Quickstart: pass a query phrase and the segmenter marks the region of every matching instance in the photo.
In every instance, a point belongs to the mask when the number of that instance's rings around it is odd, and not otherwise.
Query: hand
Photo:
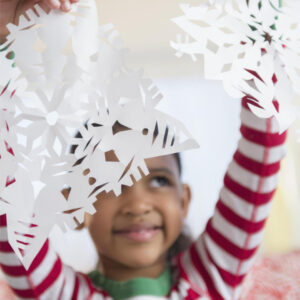
[[[30,8],[35,4],[39,4],[47,11],[51,9],[59,9],[64,12],[70,11],[72,4],[77,2],[80,0],[0,0],[0,44],[4,41],[7,34],[7,30],[6,26],[8,23],[12,23],[16,24],[19,18],[26,10]]]

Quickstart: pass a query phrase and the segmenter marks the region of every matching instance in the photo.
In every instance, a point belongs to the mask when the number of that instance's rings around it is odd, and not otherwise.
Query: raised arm
[[[24,268],[8,242],[6,223],[6,215],[0,215],[0,266],[10,286],[18,297],[22,299],[48,299],[55,300],[86,299],[96,291],[91,285],[90,280],[84,275],[76,272],[69,267],[64,265],[51,246],[49,241],[46,242],[28,270]],[[78,2],[78,0],[65,1],[55,0],[39,0],[41,1],[29,0],[24,1],[18,0],[0,0],[0,44],[4,40],[7,33],[6,28],[6,24],[10,22],[16,22],[18,16],[35,3],[38,3],[45,8],[56,8],[65,11],[69,10],[70,3]],[[98,299],[102,299],[100,290],[100,294]]]
[[[69,300],[76,300],[91,299],[96,292],[99,300],[104,299],[106,293],[93,287],[89,278],[85,274],[77,273],[71,268],[64,265],[59,257],[53,249],[48,240],[44,245],[33,262],[27,272],[9,245],[8,240],[6,226],[6,215],[0,216],[0,266],[5,276],[8,283],[18,297],[22,299]]]
[[[285,153],[284,141],[286,137],[286,133],[279,135],[276,131],[275,118],[259,119],[249,110],[246,99],[243,99],[241,115],[241,137],[237,150],[225,176],[224,183],[213,217],[208,221],[205,231],[189,250],[179,257],[179,262],[183,270],[188,276],[200,294],[205,294],[213,299],[238,299],[242,280],[251,268],[256,252],[263,239],[263,229],[270,210],[271,200],[276,188],[280,162]]]

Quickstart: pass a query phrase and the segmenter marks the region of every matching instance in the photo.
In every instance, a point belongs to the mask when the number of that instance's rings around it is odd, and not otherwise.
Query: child
[[[88,229],[98,251],[101,264],[97,269],[88,275],[77,273],[69,267],[64,265],[47,241],[27,272],[23,267],[7,242],[6,221],[5,216],[0,216],[0,263],[10,285],[16,294],[23,299],[80,299],[216,299],[238,299],[242,280],[248,272],[254,259],[254,255],[262,239],[262,232],[270,207],[270,202],[276,187],[280,161],[284,154],[284,142],[286,134],[279,135],[276,131],[275,119],[259,119],[250,112],[247,104],[251,99],[243,99],[241,118],[242,122],[241,131],[242,136],[237,150],[225,176],[224,183],[214,215],[209,221],[203,234],[184,251],[171,257],[170,250],[180,235],[190,202],[190,190],[188,185],[182,184],[180,177],[180,162],[177,155],[170,155],[146,160],[150,173],[131,187],[125,187],[119,197],[115,197],[113,193],[100,194],[96,204],[97,212],[94,216],[87,215],[84,224]]]

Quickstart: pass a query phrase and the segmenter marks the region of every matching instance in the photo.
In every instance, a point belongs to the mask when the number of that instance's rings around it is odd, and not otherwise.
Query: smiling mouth
[[[117,230],[113,231],[114,234],[125,238],[135,242],[149,242],[160,232],[162,232],[163,227],[161,226],[152,226],[154,227],[146,228],[135,228],[131,229]]]

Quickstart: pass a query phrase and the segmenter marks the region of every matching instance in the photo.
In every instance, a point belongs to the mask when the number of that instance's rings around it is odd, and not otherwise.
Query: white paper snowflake
[[[197,147],[196,143],[182,124],[177,120],[157,110],[156,107],[162,97],[158,90],[153,84],[151,80],[143,79],[142,72],[122,72],[119,76],[113,79],[110,83],[105,96],[93,95],[96,106],[95,113],[79,131],[78,136],[73,143],[76,148],[75,153],[77,160],[74,165],[74,172],[78,172],[81,179],[84,175],[89,182],[90,186],[84,199],[104,191],[108,192],[113,191],[117,196],[121,194],[122,185],[131,186],[134,180],[138,181],[144,175],[148,175],[149,171],[145,163],[145,159],[158,156],[166,155]],[[79,211],[76,218],[79,222],[83,222],[83,215],[79,216]],[[70,199],[77,193],[71,190]]]
[[[73,82],[78,79],[83,71],[80,67],[83,66],[77,60],[86,60],[86,58],[96,47],[90,42],[90,49],[83,48],[79,43],[78,39],[81,39],[80,43],[89,42],[87,35],[83,35],[81,30],[86,29],[86,24],[81,20],[89,18],[88,22],[91,27],[90,32],[97,21],[95,14],[95,5],[90,1],[80,1],[80,4],[76,6],[70,14],[65,14],[62,18],[63,12],[53,11],[48,14],[39,6],[35,4],[34,9],[27,10],[25,15],[20,17],[18,25],[10,24],[7,26],[9,31],[6,44],[15,54],[15,60],[16,64],[30,85],[29,89],[43,88],[53,89],[62,83]],[[81,51],[81,57],[75,55],[77,52]],[[84,27],[79,30],[79,26]],[[55,47],[51,46],[55,44]]]
[[[0,193],[2,192],[10,178],[11,175],[13,175],[16,168],[16,164],[12,149],[9,143],[9,138],[12,133],[9,127],[12,122],[12,118],[11,113],[13,110],[14,104],[12,99],[15,92],[14,80],[19,76],[19,71],[13,67],[13,62],[11,53],[8,52],[3,49],[0,49],[1,73],[0,71],[0,171]]]
[[[267,72],[281,68],[280,72],[284,72],[289,79],[292,89],[300,94],[300,31],[298,20],[289,13],[288,6],[281,8],[278,1],[244,0],[230,0],[222,2],[213,1],[214,5],[206,4],[194,7],[187,4],[181,5],[184,15],[172,20],[187,33],[185,41],[179,36],[177,42],[171,42],[171,46],[176,49],[178,57],[188,53],[195,61],[200,54],[204,56],[204,75],[207,79],[222,80],[226,91],[234,98],[241,98],[247,92],[241,88],[241,81],[256,80],[254,75],[244,70],[250,70],[257,73]],[[268,88],[267,93],[261,93],[256,100],[265,111],[265,116],[269,116],[274,109],[270,103],[275,99],[280,103],[280,113],[283,106],[291,106],[287,97],[279,99],[275,91],[280,90],[287,90],[286,79],[283,84],[278,80],[276,89],[272,83],[264,85]],[[279,119],[279,124],[281,131],[285,130],[295,117],[292,109],[286,120],[282,115]],[[265,55],[269,55],[271,59],[264,59]],[[269,64],[263,65],[267,60]],[[272,92],[274,97],[269,97]]]
[[[9,242],[26,268],[28,268],[46,240],[52,227],[57,224],[63,231],[66,226],[73,228],[83,221],[85,212],[92,214],[96,211],[93,204],[96,200],[96,195],[103,190],[120,194],[122,185],[132,185],[131,175],[137,180],[148,173],[144,160],[151,157],[169,154],[197,147],[197,143],[191,137],[181,123],[154,108],[162,97],[151,81],[143,79],[141,72],[128,71],[123,61],[124,53],[118,34],[111,24],[98,27],[94,1],[85,1],[76,6],[70,15],[53,12],[47,14],[37,6],[26,13],[29,19],[22,17],[18,26],[9,25],[8,50],[15,53],[15,70],[21,73],[12,82],[18,88],[11,98],[13,106],[10,110],[10,118],[9,131],[13,133],[0,137],[0,151],[5,149],[1,143],[1,139],[12,147],[14,167],[8,170],[14,181],[0,192],[0,211],[7,214],[8,234]],[[107,157],[110,152],[115,154],[115,161]],[[70,153],[70,144],[77,148],[74,153]],[[78,131],[81,138],[73,138]],[[1,65],[8,61],[0,60]]]
[[[8,141],[11,139],[10,135],[12,134],[9,127],[11,116],[9,112],[11,96],[6,94],[8,93],[4,91],[0,97],[0,104],[1,102],[0,109],[0,171],[1,169],[0,176],[0,195],[9,180],[16,170],[17,165],[16,164],[16,160],[13,154],[12,148]]]

